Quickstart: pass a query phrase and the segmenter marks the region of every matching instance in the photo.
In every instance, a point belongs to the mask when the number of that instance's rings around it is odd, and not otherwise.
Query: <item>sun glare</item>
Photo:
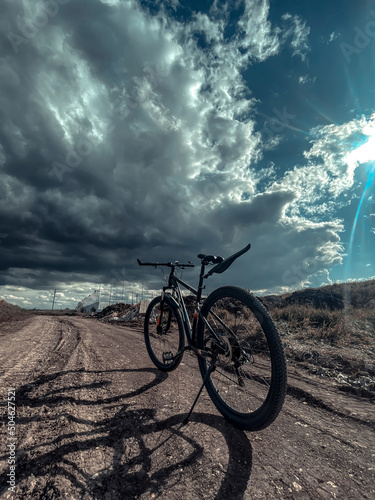
[[[361,164],[365,164],[371,162],[375,162],[375,128],[372,128],[371,135],[367,141],[363,144],[349,153],[346,158],[347,162],[354,170],[357,166]]]
[[[375,161],[375,134],[368,139],[368,141],[358,148],[351,152],[349,156],[351,156],[353,160],[361,164],[366,163],[370,161]]]
[[[362,131],[370,138],[363,144],[349,153],[346,158],[349,166],[354,170],[360,165],[367,165],[367,179],[358,206],[354,219],[351,231],[348,250],[347,274],[351,263],[354,239],[355,233],[362,209],[362,207],[368,197],[369,190],[373,184],[375,176],[375,127],[371,124]]]

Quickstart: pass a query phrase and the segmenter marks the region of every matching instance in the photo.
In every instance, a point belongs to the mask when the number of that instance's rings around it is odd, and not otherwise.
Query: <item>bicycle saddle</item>
[[[210,263],[214,264],[218,264],[224,260],[224,258],[220,256],[208,255],[202,254],[198,254],[197,257],[202,260],[204,264],[208,264]]]
[[[237,252],[229,257],[225,259],[219,258],[221,259],[218,264],[211,269],[204,277],[205,278],[209,277],[210,276],[214,273],[222,273],[240,256],[245,253],[252,247],[249,243],[248,245],[241,250]],[[214,256],[210,256],[208,257],[212,257]]]

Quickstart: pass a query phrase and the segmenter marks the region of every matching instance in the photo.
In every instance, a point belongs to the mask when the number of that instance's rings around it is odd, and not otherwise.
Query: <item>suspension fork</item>
[[[192,326],[192,343],[196,348],[197,342],[197,327],[198,319],[199,315],[197,311],[197,305],[196,308],[194,311]]]
[[[167,333],[170,327],[172,318],[172,314],[174,309],[178,308],[178,304],[174,298],[170,295],[165,293],[167,289],[171,287],[163,287],[160,304],[159,315],[157,321],[157,333],[160,334]],[[169,308],[167,322],[165,332],[163,332],[162,320],[165,313],[164,306],[166,302]]]
[[[169,330],[171,322],[171,316],[172,312],[170,309],[168,312],[168,317],[164,332],[163,330],[162,321],[164,313],[165,315],[164,307],[164,303],[160,304],[159,317],[158,315],[157,324],[157,333],[160,334],[167,333]]]
[[[159,306],[159,312],[157,320],[157,324],[156,329],[157,329],[157,333],[160,334],[162,333],[162,320],[164,305],[164,298],[165,294],[164,289],[163,289]]]

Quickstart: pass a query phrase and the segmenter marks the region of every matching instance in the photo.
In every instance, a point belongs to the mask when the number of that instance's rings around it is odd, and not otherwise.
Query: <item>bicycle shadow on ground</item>
[[[105,404],[135,397],[165,381],[168,377],[168,373],[162,372],[155,368],[122,369],[102,370],[88,370],[84,369],[74,370],[66,370],[41,376],[31,383],[26,384],[16,389],[17,395],[17,407],[28,406],[32,407],[51,406],[64,403],[73,403],[77,405],[88,405],[88,406]],[[111,385],[112,381],[106,380],[75,385],[69,385],[56,389],[51,390],[44,393],[43,397],[32,397],[31,392],[59,378],[71,374],[92,374],[97,375],[123,373],[131,373],[129,372],[144,373],[150,373],[154,375],[155,379],[128,393],[106,398],[84,399],[58,393],[64,393],[68,391],[72,391],[86,389],[100,389]],[[17,421],[23,423],[22,418]]]
[[[169,376],[155,369],[144,368],[95,371],[73,370],[41,376],[32,385],[27,384],[18,389],[18,407],[58,407],[52,421],[60,422],[63,417],[71,424],[83,424],[90,429],[83,432],[64,431],[52,439],[44,439],[44,433],[35,436],[32,444],[17,452],[17,484],[21,484],[21,496],[55,498],[67,495],[75,496],[77,491],[86,491],[90,498],[98,499],[137,498],[146,493],[166,498],[180,485],[188,485],[196,495],[214,499],[242,498],[250,478],[252,465],[252,447],[245,433],[229,425],[222,416],[205,413],[193,413],[190,422],[185,426],[181,425],[186,413],[161,418],[155,408],[134,408],[127,401],[162,383]],[[119,372],[149,372],[155,376],[154,380],[131,391],[111,397],[85,400],[57,393],[83,388],[98,389],[112,383],[105,381],[78,386],[67,385],[51,391],[47,386],[45,395],[31,396],[34,388],[40,389],[50,382],[68,373],[84,373],[100,374]],[[218,437],[222,436],[227,448],[228,458],[226,469],[222,471],[221,478],[213,477],[210,482],[206,476],[195,478],[202,467],[202,459],[207,464],[207,443],[202,443],[202,428],[210,438],[213,433]],[[85,468],[85,457],[95,457],[99,450],[104,450],[109,461],[99,472],[90,475]],[[93,419],[81,419],[68,411],[75,406],[84,405],[86,409],[93,406]],[[19,426],[40,422],[40,429],[44,424],[41,415],[32,416],[18,419]],[[96,405],[103,405],[113,413],[110,418],[96,419]],[[6,485],[6,471],[0,475],[0,484]],[[72,403],[67,411],[59,412],[65,403]],[[206,490],[214,495],[209,497],[203,494]],[[50,417],[47,424],[51,425]]]

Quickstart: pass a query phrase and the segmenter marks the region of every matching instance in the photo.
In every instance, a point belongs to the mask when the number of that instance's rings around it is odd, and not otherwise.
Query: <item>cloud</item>
[[[124,281],[126,290],[136,289],[143,278],[145,288],[154,289],[155,273],[136,268],[136,257],[155,260],[191,260],[201,251],[229,254],[252,241],[251,265],[233,267],[232,279],[256,289],[280,289],[308,281],[314,273],[324,273],[329,266],[340,261],[342,250],[338,236],[342,228],[341,222],[329,217],[311,222],[307,216],[316,213],[321,189],[336,197],[354,182],[338,142],[353,138],[360,123],[313,129],[311,149],[306,153],[307,165],[293,167],[275,181],[275,169],[260,171],[264,148],[254,115],[258,100],[242,76],[246,67],[277,55],[289,42],[295,55],[306,58],[309,29],[300,17],[287,14],[279,27],[270,23],[268,1],[237,2],[237,24],[228,38],[229,4],[222,11],[220,2],[214,2],[209,13],[196,12],[186,18],[170,15],[168,4],[157,3],[153,14],[137,2],[82,0],[78,2],[60,2],[58,10],[27,39],[24,26],[35,27],[35,14],[29,2],[5,2],[2,30],[26,38],[14,51],[14,36],[0,57],[1,92],[0,153],[1,176],[0,231],[3,237],[0,284],[15,288],[31,301],[25,289],[67,288],[66,301],[82,298],[101,282]],[[178,2],[170,2],[173,13],[180,8]],[[49,301],[48,294],[38,299],[44,306]],[[260,180],[269,187],[259,190]],[[296,265],[304,266],[300,272],[292,267]],[[328,216],[328,207],[320,215]]]
[[[295,189],[298,194],[295,203],[290,205],[290,214],[327,214],[341,206],[343,202],[342,195],[348,192],[354,185],[355,172],[358,167],[370,159],[372,150],[371,143],[368,143],[369,137],[373,140],[375,116],[367,117],[363,116],[342,124],[332,124],[316,127],[310,130],[310,148],[304,152],[304,156],[307,160],[307,164],[297,166],[286,172],[283,178],[276,181],[270,189]],[[367,145],[365,150],[363,145]]]
[[[308,37],[310,33],[310,28],[303,19],[299,16],[287,13],[282,16],[282,19],[285,23],[288,28],[283,31],[282,39],[285,41],[289,38],[291,38],[290,46],[293,50],[292,55],[294,56],[298,55],[304,62],[310,49],[308,42]]]
[[[308,75],[303,75],[305,76],[300,76],[298,79],[298,83],[302,85],[304,85],[310,83],[315,83],[316,81],[316,77],[313,77],[313,78]]]
[[[342,36],[339,32],[336,32],[334,31],[329,35],[328,40],[326,43],[328,44],[333,42]]]
[[[356,169],[373,158],[372,140],[374,131],[374,116],[363,117],[341,124],[333,124],[317,127],[310,131],[310,148],[305,151],[304,155],[308,162],[304,165],[297,165],[285,172],[284,176],[269,186],[267,195],[285,193],[294,193],[278,217],[279,224],[275,224],[273,236],[277,237],[279,230],[284,228],[278,239],[283,243],[283,252],[276,257],[282,275],[276,290],[281,291],[293,287],[313,284],[318,276],[327,273],[328,268],[343,262],[344,246],[339,236],[344,230],[343,220],[334,217],[339,208],[347,206],[350,200],[347,196],[354,186]],[[271,261],[275,258],[276,252],[267,255]],[[268,283],[268,290],[277,282],[271,280]],[[262,269],[263,276],[268,278],[266,269]],[[260,246],[263,250],[266,246],[263,242]]]

